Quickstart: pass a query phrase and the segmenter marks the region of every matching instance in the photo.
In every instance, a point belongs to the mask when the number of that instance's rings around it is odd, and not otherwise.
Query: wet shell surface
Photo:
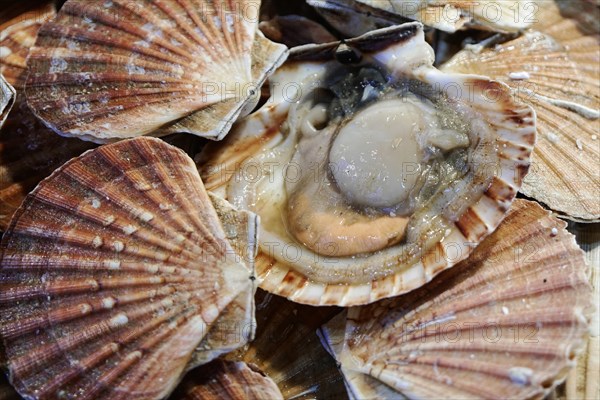
[[[283,400],[283,396],[275,383],[255,366],[251,364],[221,360],[216,360],[191,372],[190,372],[170,399],[173,400]]]
[[[13,87],[6,81],[2,75],[0,75],[0,128],[1,128],[9,114],[14,104],[16,93]]]
[[[386,22],[396,20],[400,17],[421,22],[426,25],[447,32],[454,32],[466,26],[504,32],[516,32],[529,26],[535,21],[536,14],[540,7],[536,2],[529,0],[519,0],[511,2],[494,0],[452,0],[430,1],[398,0],[306,0],[312,5],[329,21],[337,28],[339,26],[343,31],[354,28],[343,27],[343,20],[340,16],[346,17],[350,16],[354,19],[360,21],[359,25],[364,25],[365,31],[374,29],[370,24],[377,23],[377,17]]]
[[[532,168],[521,189],[524,194],[573,219],[588,221],[600,221],[600,171],[598,164],[600,152],[600,37],[597,30],[590,30],[576,20],[563,16],[555,3],[545,3],[544,7],[537,17],[539,21],[533,28],[516,39],[488,48],[474,46],[462,51],[441,68],[448,72],[473,73],[489,76],[510,86],[514,96],[521,101],[532,106],[537,114],[539,139],[533,155]]]
[[[69,0],[62,7],[56,19],[43,26],[28,62],[27,101],[36,114],[55,130],[67,136],[76,136],[99,142],[148,134],[157,135],[179,132],[186,132],[213,139],[222,139],[237,118],[250,112],[258,101],[259,89],[267,76],[285,59],[287,49],[264,38],[257,28],[260,0],[230,1],[211,1],[205,0],[181,1]]]
[[[127,399],[131,398],[160,399],[170,394],[186,370],[223,352],[232,343],[215,335],[215,328],[231,322],[232,315],[249,315],[239,311],[239,305],[249,298],[251,308],[253,291],[251,266],[255,249],[256,218],[247,212],[237,213],[217,199],[213,205],[190,158],[181,151],[157,139],[137,138],[92,150],[66,164],[41,183],[26,199],[13,218],[0,247],[0,329],[10,381],[20,394],[28,398]],[[241,319],[239,323],[253,325],[251,321]]]
[[[415,398],[540,398],[551,390],[555,384],[564,378],[580,350],[588,331],[587,320],[593,308],[584,255],[575,242],[574,237],[565,230],[567,224],[553,217],[535,203],[518,199],[499,229],[478,247],[469,259],[444,274],[429,285],[408,295],[362,307],[350,308],[331,321],[321,332],[329,349],[341,365],[350,397],[364,399],[407,397]]]
[[[468,256],[472,249],[499,224],[517,192],[528,169],[530,155],[535,139],[535,116],[529,107],[513,102],[506,86],[478,76],[445,74],[432,67],[433,53],[424,40],[421,23],[413,23],[370,33],[341,45],[337,43],[296,48],[289,63],[271,78],[274,95],[261,110],[244,120],[223,143],[208,145],[197,160],[207,188],[227,196],[235,206],[261,215],[260,253],[257,259],[257,272],[261,288],[297,302],[316,305],[350,305],[365,304],[413,290]]]
[[[0,73],[19,91],[24,88],[26,79],[26,60],[30,49],[35,43],[38,31],[42,24],[55,16],[56,12],[53,2],[44,2],[36,7],[23,9],[23,4],[15,5],[15,9],[11,13],[14,17],[0,23],[0,58],[2,62],[0,64]]]
[[[42,124],[33,114],[25,102],[23,93],[26,73],[26,58],[37,37],[37,33],[43,22],[55,15],[54,6],[47,3],[40,8],[32,10],[13,10],[22,12],[2,25],[0,40],[0,50],[2,58],[0,70],[10,84],[18,90],[17,100],[4,125],[0,130],[0,230],[5,231],[13,214],[30,191],[42,180],[67,161],[93,147],[92,143],[87,143],[77,139],[62,139],[54,132]]]
[[[254,271],[254,260],[257,249],[257,222],[256,217],[253,213],[237,211],[227,202],[219,197],[209,193],[210,199],[224,230],[225,235],[234,252],[236,261],[242,261],[250,273],[251,285],[245,285],[235,299],[222,311],[220,316],[201,343],[197,347],[187,369],[205,364],[220,356],[231,352],[247,344],[254,339],[256,326],[254,298],[256,290]]]

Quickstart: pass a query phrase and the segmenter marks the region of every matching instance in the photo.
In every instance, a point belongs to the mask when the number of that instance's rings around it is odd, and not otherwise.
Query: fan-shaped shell
[[[529,0],[519,0],[511,2],[492,0],[442,0],[438,1],[410,0],[307,0],[330,21],[337,27],[341,27],[342,31],[355,32],[352,27],[344,27],[338,15],[350,15],[362,22],[367,28],[373,14],[384,18],[389,22],[400,17],[421,22],[426,25],[448,32],[454,32],[466,26],[474,27],[503,32],[514,32],[527,27],[535,21],[540,7],[537,3]]]
[[[216,360],[211,363],[190,372],[170,399],[175,400],[283,400],[283,396],[275,383],[255,366],[250,364],[220,360]]]
[[[441,68],[445,71],[482,74],[505,83],[510,86],[516,98],[534,107],[537,114],[539,139],[533,155],[532,168],[521,189],[523,193],[574,219],[596,221],[600,219],[600,170],[597,165],[600,153],[600,37],[597,32],[591,33],[575,20],[563,17],[558,7],[552,2],[546,3],[538,16],[540,22],[533,27],[542,31],[529,31],[515,39],[488,49],[469,48],[459,53]]]
[[[40,122],[32,113],[24,100],[23,92],[26,73],[26,60],[30,47],[34,45],[38,30],[44,21],[55,15],[54,5],[46,4],[40,8],[32,10],[19,8],[13,12],[22,12],[10,20],[2,24],[0,38],[0,51],[2,58],[0,65],[0,71],[18,91],[17,102],[8,116],[5,124],[0,130],[0,230],[5,231],[13,214],[27,195],[37,184],[65,162],[91,148],[92,144],[75,139],[63,139]]]
[[[551,216],[536,203],[518,200],[499,229],[478,247],[470,258],[446,273],[427,286],[406,296],[362,307],[352,308],[335,318],[322,332],[329,348],[339,362],[352,398],[380,398],[404,396],[410,398],[530,398],[543,396],[564,377],[574,362],[587,334],[587,320],[593,307],[584,256],[572,236],[564,229],[567,224]]]
[[[29,2],[19,2],[14,8],[11,13],[16,15],[6,21],[2,21],[0,28],[0,57],[2,61],[0,64],[0,72],[13,86],[19,90],[24,89],[26,78],[26,60],[30,49],[35,43],[38,31],[44,22],[52,18],[57,14],[53,2],[45,1],[35,7],[29,7]]]
[[[222,139],[236,119],[252,110],[260,88],[267,75],[283,61],[286,53],[285,46],[272,43],[257,31],[258,0],[231,1],[227,0],[212,1],[204,0],[182,1],[69,0],[62,7],[56,19],[43,26],[28,62],[30,72],[27,84],[27,99],[34,112],[54,129],[68,136],[77,136],[96,141],[105,141],[148,134],[156,135],[177,132],[186,132],[214,139]]]
[[[340,43],[298,48],[292,54],[293,60],[271,78],[274,95],[261,110],[244,120],[223,143],[208,145],[198,159],[201,174],[209,189],[225,193],[236,207],[252,210],[261,215],[261,251],[257,259],[257,271],[261,288],[297,302],[316,305],[349,305],[364,304],[412,290],[426,283],[439,273],[467,257],[475,245],[496,228],[510,205],[528,169],[530,153],[535,140],[535,118],[531,109],[513,101],[504,85],[477,76],[444,74],[432,67],[433,56],[423,37],[422,24],[412,23],[375,32],[345,43],[357,52],[362,52],[363,61],[358,66],[373,63],[388,73],[385,79],[412,79],[446,97],[448,88],[458,88],[456,102],[478,113],[473,122],[484,121],[471,132],[490,132],[494,150],[485,151],[473,150],[469,171],[479,177],[464,179],[470,183],[484,182],[470,203],[439,198],[441,209],[452,210],[458,205],[465,208],[448,218],[448,227],[438,239],[420,241],[409,251],[412,241],[388,244],[374,230],[371,234],[366,227],[361,232],[385,243],[383,249],[349,256],[315,252],[298,239],[292,238],[284,225],[285,208],[290,196],[286,195],[288,166],[293,166],[292,171],[305,174],[308,186],[313,182],[308,174],[318,172],[314,182],[320,183],[328,175],[315,168],[324,164],[320,159],[311,163],[300,164],[294,155],[303,154],[296,147],[300,129],[290,129],[296,115],[295,104],[303,103],[302,96],[310,96],[319,85],[327,86],[326,73],[343,66],[332,57]],[[491,158],[479,162],[477,153]],[[426,222],[420,222],[415,229],[425,229]],[[471,143],[484,144],[484,139],[473,139]],[[340,72],[335,76],[346,76],[346,72]],[[423,233],[422,238],[436,236]],[[322,205],[315,201],[314,207]]]
[[[216,340],[213,334],[223,315],[228,316],[252,289],[251,270],[256,219],[247,213],[235,218],[221,205],[216,208],[229,217],[222,223],[204,188],[193,163],[183,152],[157,139],[137,138],[92,150],[66,164],[41,183],[26,199],[15,215],[0,247],[0,331],[6,354],[6,364],[12,383],[21,394],[29,398],[77,397],[81,399],[124,398],[160,399],[168,395],[186,371],[214,350],[200,346],[207,341],[226,348],[231,343]],[[234,243],[246,243],[247,247],[236,253]],[[246,226],[235,226],[245,220]]]

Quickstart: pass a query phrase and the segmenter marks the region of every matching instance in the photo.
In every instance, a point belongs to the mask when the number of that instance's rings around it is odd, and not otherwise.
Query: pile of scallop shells
[[[3,5],[0,14],[0,367],[0,399],[194,399],[599,398],[598,277],[600,250],[600,3],[596,0],[293,0],[29,0]]]

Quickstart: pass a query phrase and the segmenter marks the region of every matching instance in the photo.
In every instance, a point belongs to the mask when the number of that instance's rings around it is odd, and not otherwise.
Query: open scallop
[[[265,79],[286,57],[286,47],[270,42],[257,30],[260,0],[226,1],[210,1],[204,0],[180,1],[68,0],[62,7],[55,19],[43,25],[28,61],[27,101],[36,114],[56,131],[68,136],[76,136],[98,142],[103,142],[149,134],[156,135],[185,132],[213,139],[222,139],[237,118],[250,112],[258,100],[261,86]]]
[[[159,399],[167,396],[188,370],[247,343],[254,336],[253,261],[256,248],[256,216],[248,212],[235,210],[228,203],[206,193],[192,160],[181,151],[157,139],[137,138],[92,150],[68,162],[40,184],[26,199],[15,215],[0,244],[0,334],[10,381],[21,395],[30,398],[128,399],[132,398]],[[235,335],[225,334],[236,327]]]
[[[598,15],[597,5],[580,2],[562,1],[558,3],[546,1],[537,16],[538,23],[518,38],[487,48],[480,46],[471,47],[460,52],[440,68],[445,71],[450,72],[483,74],[510,86],[514,97],[534,108],[538,119],[539,140],[532,158],[532,173],[526,178],[522,188],[524,194],[573,219],[591,222],[600,220],[600,170],[598,161],[600,156],[600,35],[597,19],[591,23],[584,21],[586,15]]]
[[[235,206],[261,215],[260,246],[257,267],[261,287],[297,302],[319,305],[360,305],[413,290],[468,256],[472,249],[500,223],[521,185],[535,140],[535,116],[530,107],[514,102],[505,85],[478,76],[443,73],[432,67],[433,51],[425,42],[421,23],[411,23],[374,32],[346,42],[296,48],[291,59],[272,79],[273,96],[260,111],[244,120],[222,144],[210,144],[197,159],[209,190],[222,191]]]
[[[469,258],[428,285],[407,295],[366,306],[350,308],[329,322],[321,332],[326,346],[340,364],[351,399],[407,398],[543,398],[559,382],[565,378],[582,348],[588,333],[588,320],[594,308],[584,255],[566,229],[566,223],[553,217],[536,203],[518,199],[498,230],[479,246]]]

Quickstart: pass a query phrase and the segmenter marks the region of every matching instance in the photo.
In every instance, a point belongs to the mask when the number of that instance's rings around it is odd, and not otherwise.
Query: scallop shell
[[[417,22],[370,33],[362,37],[346,41],[346,46],[362,52],[363,62],[371,62],[390,72],[389,79],[394,76],[418,81],[434,88],[460,86],[459,102],[477,113],[493,131],[493,142],[501,145],[498,149],[485,154],[497,158],[484,168],[472,168],[474,174],[494,174],[486,190],[483,186],[471,205],[460,202],[466,208],[454,216],[435,244],[426,240],[411,250],[403,244],[355,257],[318,254],[294,239],[278,240],[284,229],[275,224],[283,219],[280,210],[287,203],[286,192],[283,188],[284,174],[294,151],[294,137],[288,129],[299,94],[315,88],[330,69],[340,67],[340,63],[332,59],[340,43],[297,48],[290,57],[294,58],[271,78],[274,95],[262,109],[238,124],[233,133],[222,143],[211,143],[197,159],[202,176],[209,189],[228,197],[236,207],[251,210],[261,215],[260,240],[261,251],[257,258],[257,272],[261,288],[296,302],[315,305],[355,305],[368,303],[415,289],[429,281],[437,274],[464,259],[480,241],[497,227],[511,203],[528,169],[530,153],[535,140],[535,119],[531,108],[513,102],[505,86],[481,77],[442,73],[431,66],[433,62],[431,50],[425,42],[421,25]],[[314,171],[314,165],[299,165],[299,171]],[[491,94],[497,101],[486,101]],[[445,204],[447,210],[455,207]],[[472,143],[483,143],[478,139]],[[285,253],[291,249],[290,257]]]
[[[281,392],[275,383],[255,366],[250,364],[220,360],[216,360],[211,363],[197,369],[189,373],[170,400],[276,400],[283,399]]]
[[[0,71],[6,76],[9,83],[19,91],[15,105],[8,116],[5,124],[0,130],[0,231],[6,229],[13,214],[30,191],[42,180],[67,161],[93,147],[92,144],[75,139],[61,139],[51,130],[43,125],[32,113],[24,100],[25,62],[29,49],[35,42],[38,30],[44,21],[55,15],[53,4],[45,4],[41,8],[22,10],[18,8],[13,12],[22,12],[10,20],[2,24],[2,32],[0,36],[0,49],[3,61],[0,65]]]
[[[600,152],[600,36],[596,33],[587,35],[582,25],[573,20],[562,17],[557,6],[552,3],[544,3],[544,8],[538,16],[540,23],[535,25],[541,32],[532,30],[517,38],[489,49],[472,47],[459,53],[441,68],[445,71],[482,74],[505,83],[510,86],[516,98],[534,107],[537,115],[539,139],[533,155],[532,168],[521,189],[524,194],[545,204],[554,210],[574,219],[596,221],[600,219],[600,203],[598,199],[600,188],[600,171],[598,167]]]
[[[448,32],[454,32],[466,26],[503,32],[516,32],[527,27],[533,23],[540,6],[531,0],[517,0],[512,2],[492,0],[450,0],[428,1],[400,0],[308,0],[310,4],[317,8],[336,27],[356,33],[351,27],[343,28],[341,16],[350,16],[363,22],[366,29],[373,14],[379,16],[383,13],[387,14],[384,20],[391,21],[400,17],[421,22],[426,25]]]
[[[0,128],[3,125],[8,115],[14,104],[16,93],[13,87],[6,81],[2,75],[0,75]]]
[[[558,381],[563,380],[573,364],[587,334],[587,320],[592,308],[591,295],[583,253],[577,246],[573,237],[564,229],[567,224],[551,216],[536,203],[518,200],[499,229],[475,250],[471,257],[429,285],[406,296],[362,307],[351,308],[333,320],[322,331],[328,347],[341,364],[351,398],[384,398],[388,395],[420,398],[540,398],[549,392]]]
[[[39,11],[47,6],[51,3],[57,3],[53,0],[29,0],[25,2],[3,2],[3,6],[0,12],[0,30],[4,28],[3,24],[7,21],[13,20],[16,16],[26,13],[31,12],[31,14],[39,13]]]
[[[254,282],[255,276],[251,275],[252,284],[245,286],[243,291],[222,311],[220,317],[197,348],[190,363],[190,367],[206,364],[219,356],[233,351],[245,345],[254,338],[256,326],[254,300],[256,289]],[[209,193],[209,196],[224,230],[227,239],[236,254],[240,256],[249,271],[254,271],[254,259],[256,255],[257,245],[256,216],[250,213],[236,210],[227,202],[219,197]]]
[[[29,73],[26,92],[29,105],[46,124],[67,136],[76,136],[99,142],[149,134],[156,135],[179,132],[186,132],[213,139],[222,139],[238,117],[251,111],[258,99],[257,93],[268,75],[286,58],[285,46],[272,43],[257,31],[259,0],[244,0],[240,2],[197,0],[183,2],[174,0],[149,1],[101,0],[69,0],[64,4],[55,20],[44,25],[28,61]]]
[[[137,138],[92,150],[66,164],[41,183],[27,198],[15,215],[0,247],[0,334],[3,340],[11,382],[22,395],[29,398],[77,397],[83,399],[162,398],[169,394],[187,370],[195,365],[199,353],[204,360],[210,350],[199,345],[209,340],[225,348],[229,343],[214,339],[213,331],[240,301],[252,287],[249,253],[254,254],[253,247],[256,219],[247,213],[239,217],[229,216],[222,224],[204,188],[193,163],[183,152],[157,139]],[[235,242],[249,244],[239,255],[233,250]],[[242,230],[235,222],[249,222]]]
[[[18,4],[15,10],[10,14],[17,14],[0,25],[0,57],[2,61],[0,64],[0,72],[6,79],[9,83],[19,90],[24,89],[26,78],[26,59],[30,49],[35,43],[38,31],[43,23],[56,16],[56,10],[53,2],[46,1],[33,8],[28,7],[23,10],[23,4]]]

